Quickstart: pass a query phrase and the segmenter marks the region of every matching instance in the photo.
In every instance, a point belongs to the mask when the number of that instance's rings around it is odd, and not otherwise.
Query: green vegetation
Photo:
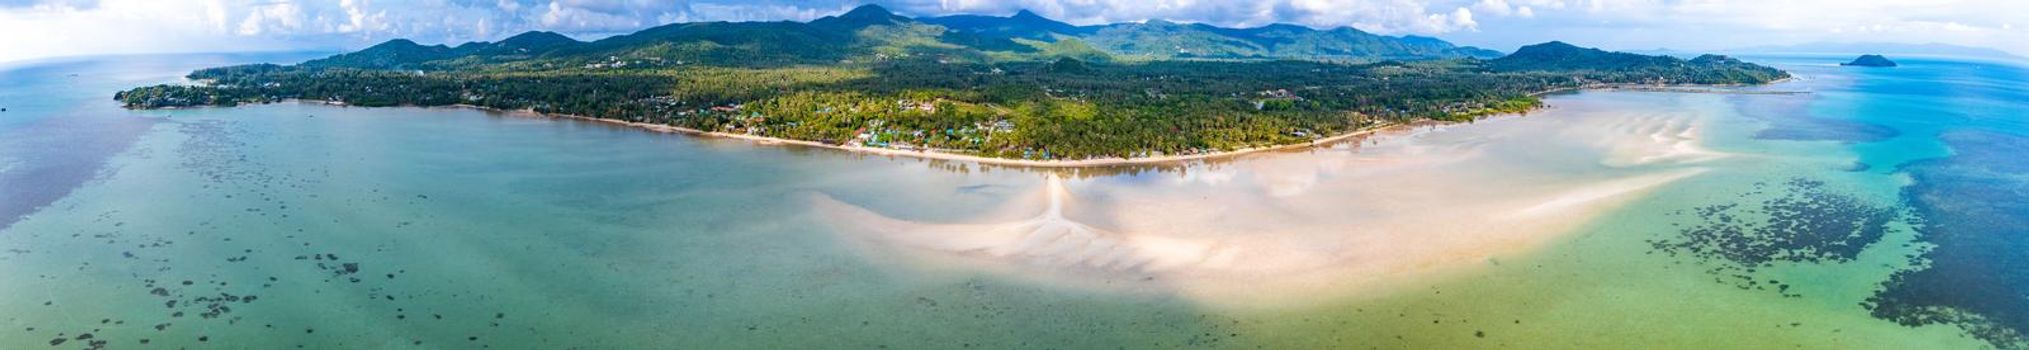
[[[1715,85],[1764,83],[1788,77],[1787,73],[1777,69],[1747,63],[1722,55],[1703,55],[1690,60],[1683,60],[1666,56],[1649,56],[1578,47],[1564,42],[1554,42],[1525,46],[1510,55],[1489,61],[1489,67],[1496,72],[1529,72],[1533,71],[1564,72],[1581,75],[1595,81],[1625,83],[1674,84],[1708,84]]]
[[[1522,112],[1541,106],[1534,93],[1599,84],[1654,83],[1741,84],[1762,83],[1788,76],[1780,71],[1714,55],[1692,60],[1622,54],[1545,43],[1494,61],[1427,52],[1419,60],[1355,63],[1342,54],[1316,55],[1304,60],[1135,58],[1059,32],[1087,33],[1103,43],[1106,28],[1087,31],[1028,14],[1007,18],[972,16],[972,30],[957,30],[898,16],[872,6],[806,23],[679,23],[593,42],[580,42],[551,33],[532,32],[494,43],[426,47],[404,40],[292,66],[266,64],[203,69],[189,75],[200,85],[162,85],[122,91],[114,97],[133,109],[274,102],[286,99],[329,100],[360,106],[435,106],[459,104],[670,125],[702,130],[875,147],[930,149],[1018,159],[1074,159],[1192,154],[1304,142],[1373,126],[1421,119],[1468,120],[1490,114]],[[1230,29],[1192,25],[1200,32],[1301,32],[1294,26]],[[1418,54],[1381,45],[1359,50],[1375,57]],[[1432,38],[1398,38],[1430,47],[1452,47]]]

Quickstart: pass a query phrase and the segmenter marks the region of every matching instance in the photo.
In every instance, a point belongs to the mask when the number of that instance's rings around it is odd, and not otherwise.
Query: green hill
[[[406,39],[395,39],[355,52],[337,55],[327,58],[308,61],[301,64],[307,67],[335,67],[381,69],[396,69],[419,68],[426,62],[449,59],[460,56],[458,51],[442,45],[424,46]]]
[[[1747,63],[1726,56],[1714,55],[1703,55],[1690,60],[1685,60],[1669,56],[1652,56],[1585,48],[1557,41],[1520,47],[1515,53],[1487,62],[1487,67],[1496,72],[1570,72],[1602,82],[1673,84],[1726,84],[1763,83],[1789,77],[1787,73],[1777,69]]]
[[[1051,41],[1061,37],[1078,37],[1093,34],[1097,29],[1093,27],[1082,27],[1049,19],[1027,10],[1022,10],[1009,17],[999,17],[975,15],[959,15],[918,19],[925,23],[940,25],[957,32],[963,32],[989,37],[1018,38]]]

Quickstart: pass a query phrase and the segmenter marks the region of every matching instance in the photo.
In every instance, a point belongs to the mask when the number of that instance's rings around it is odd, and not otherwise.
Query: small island
[[[1840,64],[1843,66],[1875,67],[1894,67],[1898,66],[1896,63],[1881,55],[1868,54],[1870,55],[1863,55],[1850,62]]]

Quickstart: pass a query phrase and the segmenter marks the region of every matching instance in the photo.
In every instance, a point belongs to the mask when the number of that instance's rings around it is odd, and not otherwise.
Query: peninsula
[[[1685,59],[1604,51],[1555,42],[1526,46],[1508,55],[1425,37],[1376,35],[1349,28],[1321,30],[1287,24],[1240,29],[1158,21],[1077,27],[1023,11],[1010,17],[970,16],[908,18],[869,4],[840,15],[804,22],[715,22],[671,24],[586,43],[551,32],[529,32],[494,42],[426,46],[400,38],[357,51],[291,65],[259,64],[202,69],[188,75],[193,84],[146,86],[116,93],[114,98],[135,109],[268,103],[297,99],[356,106],[464,106],[578,117],[690,132],[896,154],[933,154],[964,159],[1010,160],[1029,165],[1102,165],[1120,162],[1185,159],[1239,151],[1310,144],[1376,127],[1425,120],[1465,121],[1492,114],[1524,112],[1541,106],[1538,94],[1557,90],[1618,86],[1763,84],[1789,77],[1786,72],[1714,54]]]

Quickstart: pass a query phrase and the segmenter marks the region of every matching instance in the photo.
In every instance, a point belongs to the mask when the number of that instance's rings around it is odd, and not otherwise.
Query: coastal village
[[[890,122],[880,115],[887,114],[914,113],[926,115],[938,113],[940,104],[949,104],[955,101],[895,99],[891,109],[871,111],[855,107],[847,109],[827,106],[810,110],[812,114],[848,113],[874,115],[853,131],[851,138],[840,140],[818,140],[825,144],[847,148],[872,148],[902,151],[960,154],[975,154],[972,150],[933,146],[932,138],[973,146],[982,145],[1017,131],[1017,123],[1004,116],[957,127],[938,129],[907,128]],[[668,96],[655,96],[638,102],[658,106],[654,110],[668,115],[667,120],[699,118],[724,121],[720,123],[705,125],[697,131],[765,138],[778,138],[773,131],[779,128],[794,128],[800,126],[800,121],[781,121],[744,103],[728,103],[698,108],[685,108],[681,100]],[[1263,90],[1250,94],[1256,110],[1287,109],[1290,104],[1304,99],[1286,89]],[[1193,148],[1172,154],[1159,151],[1141,151],[1131,154],[1131,158],[1203,155],[1229,151],[1209,148]],[[1046,149],[1025,149],[1015,158],[1026,160],[1075,160],[1059,156]],[[1292,137],[1316,140],[1333,136],[1307,129],[1289,129],[1286,134]],[[1383,124],[1355,114],[1355,124],[1364,127]],[[1454,110],[1463,111],[1484,108],[1475,104],[1462,104]],[[632,122],[654,122],[657,118],[637,115]],[[1049,93],[1065,93],[1050,88]]]

